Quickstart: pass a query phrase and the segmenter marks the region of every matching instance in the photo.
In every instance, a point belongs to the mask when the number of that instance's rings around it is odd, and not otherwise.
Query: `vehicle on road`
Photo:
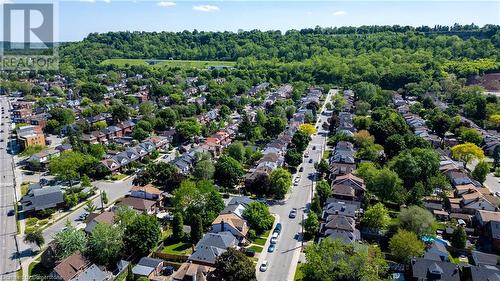
[[[82,221],[86,219],[89,214],[88,212],[85,212],[81,214],[79,215],[81,216],[77,217],[76,221]]]
[[[16,210],[12,209],[8,211],[7,215],[10,216],[14,216],[15,215],[15,211]]]
[[[269,266],[269,262],[266,260],[264,260],[260,267],[260,271],[263,272],[267,271],[267,270]]]
[[[267,253],[271,253],[274,252],[275,248],[275,244],[270,244],[267,251],[269,252]]]
[[[495,195],[498,197],[500,197],[500,192],[495,192]]]
[[[308,158],[309,156],[309,151],[306,151],[304,155],[305,158]]]
[[[277,223],[277,224],[273,232],[273,233],[277,233],[279,235],[281,233],[282,227],[281,223]]]
[[[297,209],[296,208],[292,208],[292,209],[289,214],[289,218],[294,219],[292,218],[296,218],[297,213]]]
[[[312,146],[314,147],[311,149],[316,150],[316,146]]]
[[[313,159],[309,159],[308,163],[309,161],[309,163],[313,163]]]
[[[300,167],[299,172],[303,172],[304,170],[304,168],[302,167]]]
[[[294,185],[297,186],[299,184],[300,180],[300,176],[296,177],[294,181]]]

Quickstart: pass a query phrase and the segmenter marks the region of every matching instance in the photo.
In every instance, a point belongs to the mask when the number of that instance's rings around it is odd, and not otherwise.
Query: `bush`
[[[33,217],[29,218],[27,218],[26,221],[26,225],[27,227],[31,227],[37,225],[38,221],[38,219]]]

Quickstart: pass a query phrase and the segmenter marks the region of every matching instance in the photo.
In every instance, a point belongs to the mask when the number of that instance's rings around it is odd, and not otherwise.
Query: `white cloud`
[[[0,0],[0,5],[5,4],[10,4],[14,2],[10,0],[9,0]]]
[[[175,2],[165,1],[160,1],[162,2],[158,2],[157,5],[157,6],[164,7],[172,7],[176,5],[176,3]]]
[[[345,11],[340,10],[335,12],[332,14],[335,16],[343,16],[347,14],[347,12]]]
[[[220,10],[218,6],[210,5],[201,5],[197,6],[193,6],[193,10],[198,11],[204,12],[208,12],[219,11]]]

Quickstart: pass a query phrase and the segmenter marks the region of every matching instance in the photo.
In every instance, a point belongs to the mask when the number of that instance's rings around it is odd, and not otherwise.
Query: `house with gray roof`
[[[195,252],[189,257],[189,260],[200,264],[207,265],[214,265],[217,258],[226,251],[229,247],[234,247],[238,244],[238,240],[236,238],[231,232],[223,231],[224,232],[212,233],[206,233],[203,237],[197,244],[195,248]]]
[[[409,280],[421,281],[419,280],[438,281],[460,281],[460,271],[458,265],[449,262],[437,261],[427,259],[423,258],[413,258],[410,263],[411,279]]]
[[[140,260],[132,269],[132,273],[133,273],[135,277],[139,278],[140,277],[146,277],[150,279],[150,280],[159,275],[160,275],[161,271],[163,267],[163,260],[154,258],[146,257],[144,257],[140,259]]]
[[[73,281],[86,281],[90,280],[95,281],[102,281],[109,280],[113,276],[110,272],[103,270],[93,263],[91,266],[86,269],[81,273],[77,276],[74,278],[70,280]]]
[[[21,200],[22,210],[26,212],[35,211],[39,211],[50,208],[56,208],[64,204],[64,198],[61,186],[49,186],[51,187],[39,188],[35,188],[30,190]]]

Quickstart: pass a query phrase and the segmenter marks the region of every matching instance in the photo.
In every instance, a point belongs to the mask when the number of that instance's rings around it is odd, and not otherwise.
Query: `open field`
[[[231,67],[235,65],[235,62],[229,61],[204,61],[182,60],[164,60],[142,59],[108,59],[101,62],[101,65],[115,65],[119,67],[136,66],[143,66],[166,67],[193,68],[223,67]]]

